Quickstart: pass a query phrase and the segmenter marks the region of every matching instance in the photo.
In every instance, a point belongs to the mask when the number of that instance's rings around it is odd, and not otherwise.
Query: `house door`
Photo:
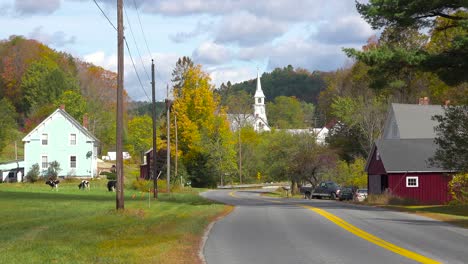
[[[387,188],[388,190],[388,175],[386,174],[382,175],[381,176],[381,190],[382,194]]]

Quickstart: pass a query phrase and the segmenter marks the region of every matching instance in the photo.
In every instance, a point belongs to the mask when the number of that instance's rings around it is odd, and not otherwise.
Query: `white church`
[[[228,118],[231,125],[231,130],[236,131],[240,127],[249,126],[253,127],[256,132],[272,131],[268,124],[265,107],[265,96],[261,87],[260,76],[257,70],[257,84],[256,91],[254,97],[254,114],[228,114]]]
[[[265,105],[265,96],[261,86],[260,76],[257,70],[257,82],[256,91],[254,97],[254,114],[228,114],[228,118],[230,122],[231,126],[231,130],[236,131],[240,127],[249,126],[253,127],[256,132],[266,132],[271,131],[270,127],[267,120]],[[329,127],[326,126],[322,128],[296,129],[283,129],[287,132],[293,134],[297,134],[308,133],[315,134],[317,143],[321,144],[325,144],[325,139],[328,135]]]

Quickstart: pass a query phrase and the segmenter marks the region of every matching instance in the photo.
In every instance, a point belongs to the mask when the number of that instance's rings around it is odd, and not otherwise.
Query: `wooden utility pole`
[[[174,174],[176,178],[178,174],[178,138],[177,121],[177,116],[176,112],[174,112],[174,116],[175,132],[175,169]],[[180,178],[180,182],[182,188],[183,186],[182,179],[182,175]]]
[[[241,133],[241,128],[239,124],[239,134],[238,132],[239,136],[239,176],[240,184],[242,184],[242,150]]]
[[[167,120],[166,124],[167,128],[167,173],[166,177],[167,183],[166,182],[167,189],[167,193],[170,193],[170,112],[171,102],[169,98],[169,87],[167,84],[167,93],[166,106],[167,110],[166,114]]]
[[[157,169],[156,164],[157,147],[156,144],[156,112],[155,91],[155,71],[154,62],[152,59],[152,68],[151,66],[152,74],[152,119],[153,129],[152,142],[153,148],[152,165],[153,187],[154,198],[157,199],[158,197]]]
[[[119,0],[117,1],[118,39],[118,66],[117,99],[117,110],[116,147],[116,161],[117,183],[116,202],[116,206],[117,210],[124,210],[124,195],[123,158],[122,134],[123,128],[123,94],[124,60],[124,42],[123,19],[123,0]]]

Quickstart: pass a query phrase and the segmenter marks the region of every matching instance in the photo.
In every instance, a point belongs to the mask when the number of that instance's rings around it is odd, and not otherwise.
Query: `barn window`
[[[406,177],[406,187],[418,187],[418,177],[416,176],[412,176],[414,177]]]
[[[43,134],[42,133],[41,138],[42,145],[48,145],[48,134]]]
[[[70,134],[70,145],[76,145],[76,134]]]
[[[41,158],[42,163],[41,165],[42,169],[47,169],[48,167],[48,157],[46,156],[42,156],[42,160]]]
[[[70,168],[76,168],[76,156],[70,156]]]

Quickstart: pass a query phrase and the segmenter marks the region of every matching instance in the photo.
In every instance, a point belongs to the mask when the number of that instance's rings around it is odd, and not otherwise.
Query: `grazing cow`
[[[82,180],[80,184],[78,185],[79,189],[85,190],[89,190],[90,188],[90,182],[87,180]]]
[[[52,189],[58,191],[58,186],[60,182],[59,180],[54,180],[50,179],[44,183],[48,184],[47,185],[51,186]]]
[[[108,181],[107,185],[108,191],[115,191],[117,182],[116,180],[111,180],[109,181]]]

